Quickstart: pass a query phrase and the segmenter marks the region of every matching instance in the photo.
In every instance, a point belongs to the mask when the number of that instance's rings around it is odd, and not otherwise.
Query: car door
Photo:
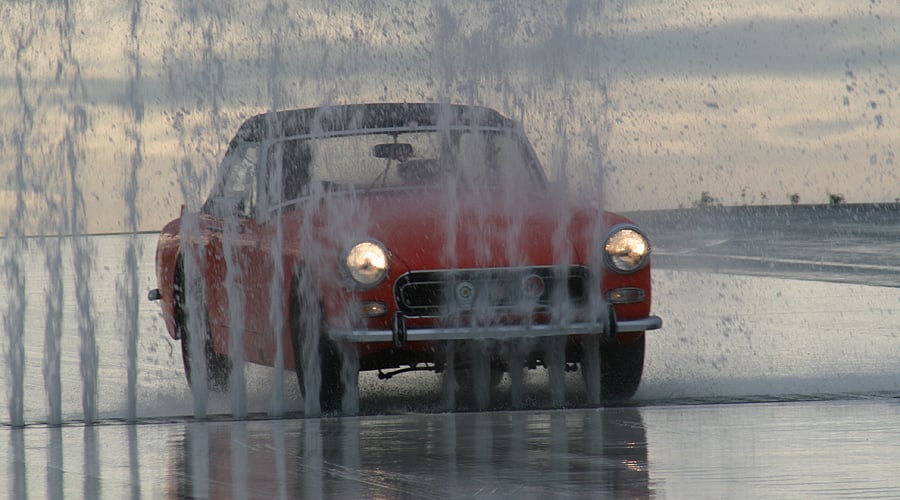
[[[275,262],[283,260],[278,235],[281,211],[292,204],[308,189],[311,149],[306,140],[284,140],[276,138],[257,143],[252,147],[233,147],[234,152],[223,167],[224,175],[219,184],[219,202],[207,203],[211,208],[200,218],[205,240],[205,253],[208,270],[205,274],[207,294],[216,314],[210,313],[210,323],[216,338],[217,351],[228,352],[228,335],[243,336],[244,359],[255,363],[272,364],[276,355],[275,330],[282,331],[284,318],[279,317],[284,296],[287,291],[282,289],[284,280],[276,274]]]
[[[269,300],[273,266],[269,242],[269,226],[257,223],[253,218],[232,216],[227,218],[201,217],[201,227],[205,235],[206,281],[205,285],[210,311],[209,322],[215,338],[217,351],[230,352],[229,336],[239,335],[243,340],[245,360],[253,362],[268,363],[264,353],[269,351],[268,344],[270,335]]]
[[[231,146],[221,166],[221,176],[213,193],[207,201],[199,218],[199,228],[201,233],[204,288],[210,327],[216,351],[230,353],[230,335],[241,336],[246,361],[266,363],[264,353],[270,350],[267,345],[270,341],[269,298],[273,267],[269,242],[271,229],[261,216],[259,143],[238,143]]]

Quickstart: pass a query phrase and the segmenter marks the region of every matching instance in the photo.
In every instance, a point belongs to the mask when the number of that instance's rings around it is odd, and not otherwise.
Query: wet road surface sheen
[[[900,286],[900,203],[872,204],[714,207],[638,212],[630,214],[652,236],[654,265],[659,268],[699,270],[772,277],[896,287]]]
[[[415,414],[313,419],[307,418],[192,421],[188,419],[148,420],[133,425],[109,421],[95,426],[70,424],[59,427],[36,426],[5,430],[7,467],[0,476],[10,498],[342,498],[462,498],[488,496],[500,498],[704,498],[895,497],[900,494],[896,465],[900,452],[900,403],[892,397],[872,397],[841,400],[756,403],[695,404],[443,414]]]

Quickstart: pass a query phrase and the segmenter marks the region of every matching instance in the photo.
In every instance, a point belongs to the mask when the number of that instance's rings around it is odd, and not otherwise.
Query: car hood
[[[321,198],[312,220],[319,236],[345,248],[365,239],[375,239],[385,245],[391,254],[392,261],[410,270],[415,269],[468,268],[547,265],[563,263],[589,263],[599,256],[599,248],[609,226],[626,221],[621,217],[600,211],[595,207],[575,205],[567,197],[530,193],[513,193],[496,190],[480,189],[476,192],[433,189],[397,189],[351,194],[329,194]]]

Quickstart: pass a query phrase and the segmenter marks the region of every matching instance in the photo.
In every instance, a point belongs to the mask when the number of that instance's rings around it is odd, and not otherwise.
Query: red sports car
[[[307,411],[337,409],[355,388],[359,370],[377,370],[385,377],[412,370],[461,373],[496,384],[506,371],[515,382],[525,368],[548,367],[552,376],[580,366],[597,400],[632,397],[642,378],[646,331],[660,328],[661,320],[651,314],[650,244],[640,229],[626,218],[600,210],[597,203],[579,204],[548,180],[520,124],[488,108],[443,104],[361,104],[273,112],[252,117],[242,125],[226,151],[214,189],[198,214],[186,212],[163,228],[156,253],[158,286],[149,297],[160,301],[169,335],[181,342],[186,374],[204,369],[212,388],[226,388],[234,362],[248,362],[295,370],[304,393],[319,392],[319,398],[307,398]],[[195,331],[207,333],[191,343]]]

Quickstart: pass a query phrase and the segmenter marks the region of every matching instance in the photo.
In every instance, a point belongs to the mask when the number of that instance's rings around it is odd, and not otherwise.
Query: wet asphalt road
[[[706,270],[717,272],[896,287],[900,287],[900,204],[843,204],[835,205],[713,207],[641,212],[629,214],[650,233],[654,248],[653,263],[660,268]]]
[[[893,398],[870,397],[827,401],[787,401],[763,403],[673,404],[630,407],[428,414],[422,413],[344,418],[258,420],[146,421],[139,424],[68,425],[7,430],[7,455],[19,455],[1,475],[10,498],[125,498],[519,498],[889,498],[900,494],[896,465],[900,452],[900,404]]]
[[[126,423],[122,335],[116,330],[117,302],[97,291],[95,298],[97,325],[100,348],[98,424],[81,424],[77,338],[63,342],[63,425],[45,425],[46,405],[42,379],[40,279],[36,279],[26,347],[26,427],[0,426],[0,494],[13,498],[514,498],[800,498],[899,497],[900,487],[896,464],[900,462],[900,294],[894,283],[900,266],[898,210],[893,206],[845,206],[689,210],[632,214],[650,232],[655,251],[655,312],[665,319],[664,328],[649,338],[645,378],[634,401],[624,406],[586,407],[577,373],[567,380],[567,408],[550,408],[543,370],[528,373],[526,409],[510,410],[506,382],[493,395],[491,412],[470,412],[463,396],[459,412],[447,413],[440,406],[440,380],[428,374],[413,374],[382,382],[369,375],[361,380],[363,416],[304,418],[296,384],[286,383],[287,418],[266,418],[272,373],[263,369],[247,371],[249,419],[230,419],[228,397],[211,400],[209,420],[192,419],[192,403],[181,373],[177,346],[169,341],[154,306],[142,303],[137,419]],[[114,237],[95,238],[98,282],[115,283],[123,243]],[[152,237],[146,237],[141,280],[148,289],[152,282]]]

